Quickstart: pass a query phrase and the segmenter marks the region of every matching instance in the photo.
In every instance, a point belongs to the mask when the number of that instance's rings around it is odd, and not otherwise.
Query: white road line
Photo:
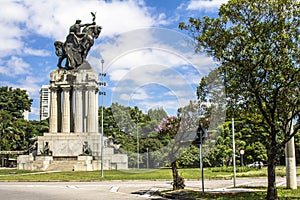
[[[78,189],[79,187],[75,185],[68,185],[65,187],[72,189]]]
[[[118,186],[112,186],[109,191],[112,192],[118,192],[118,191],[120,187]]]

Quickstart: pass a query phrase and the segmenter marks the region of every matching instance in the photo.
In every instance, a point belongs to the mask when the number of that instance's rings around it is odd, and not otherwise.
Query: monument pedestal
[[[97,133],[55,133],[57,134],[49,133],[45,133],[44,136],[39,136],[38,139],[38,152],[42,152],[44,147],[44,143],[48,142],[50,151],[52,152],[52,156],[55,158],[62,157],[76,157],[82,154],[83,154],[83,148],[85,144],[87,144],[91,151],[91,153],[94,159],[99,159],[101,151],[100,143],[101,139],[101,135]]]
[[[55,70],[50,73],[50,88],[51,92],[50,105],[49,131],[50,132],[38,137],[37,157],[30,156],[20,156],[18,159],[18,169],[41,170],[48,170],[63,171],[70,170],[81,171],[100,170],[102,160],[104,169],[128,169],[128,159],[126,154],[114,154],[114,149],[109,147],[104,147],[103,158],[101,158],[101,136],[98,132],[98,74],[92,68],[88,62],[84,60],[82,64],[75,69],[71,70],[63,69],[59,69]]]
[[[74,168],[74,171],[92,171],[93,169],[92,160],[93,162],[93,157],[91,156],[78,156],[77,163]]]
[[[20,170],[34,170],[33,168],[34,156],[32,155],[19,155],[17,159],[17,169]]]

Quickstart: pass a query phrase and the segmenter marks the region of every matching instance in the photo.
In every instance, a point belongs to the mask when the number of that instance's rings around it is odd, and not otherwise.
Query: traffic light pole
[[[203,143],[202,139],[202,135],[200,135],[200,143],[199,147],[200,151],[200,167],[201,171],[202,185],[202,193],[204,193],[204,175],[203,162],[202,147],[202,141]]]

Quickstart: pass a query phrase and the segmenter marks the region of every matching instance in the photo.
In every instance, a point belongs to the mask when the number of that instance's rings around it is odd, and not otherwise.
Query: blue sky
[[[210,1],[200,0],[195,1],[175,0],[125,0],[121,1],[107,0],[70,0],[66,1],[56,0],[26,0],[22,1],[6,0],[0,0],[0,86],[18,87],[27,90],[33,102],[29,119],[38,119],[39,105],[39,90],[41,86],[49,84],[49,73],[56,68],[57,60],[53,43],[57,40],[64,41],[70,27],[77,19],[81,19],[83,23],[89,23],[93,20],[89,12],[96,12],[96,23],[104,28],[90,51],[87,60],[92,65],[96,72],[101,73],[101,59],[104,59],[104,70],[107,74],[105,90],[107,94],[104,101],[104,106],[109,106],[114,101],[126,106],[137,106],[145,112],[151,108],[162,107],[171,115],[176,114],[177,108],[185,105],[191,100],[196,100],[195,90],[202,76],[207,74],[215,65],[211,58],[193,52],[190,38],[177,28],[180,21],[187,21],[189,17],[216,16],[220,5],[227,2],[226,0],[214,0]]]

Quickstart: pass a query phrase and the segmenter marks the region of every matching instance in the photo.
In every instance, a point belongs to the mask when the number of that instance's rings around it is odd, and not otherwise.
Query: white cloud
[[[38,98],[39,96],[39,91],[41,87],[40,83],[44,80],[45,77],[35,76],[33,76],[29,75],[19,81],[19,87],[26,90],[30,95],[31,98]]]
[[[102,41],[100,45],[96,45],[93,51],[92,57],[98,56],[98,61],[94,61],[97,71],[100,71],[100,67],[101,67],[99,59],[100,55],[105,61],[105,71],[109,73],[111,80],[119,80],[129,71],[139,66],[148,65],[150,70],[152,65],[161,65],[165,67],[174,68],[183,65],[191,65],[202,74],[206,74],[211,69],[215,67],[214,61],[206,56],[194,53],[193,47],[189,44],[188,40],[192,40],[187,36],[175,31],[167,29],[147,28],[145,29],[138,29],[127,32],[109,40]]]
[[[59,40],[63,40],[66,36],[68,32],[68,28],[73,24],[74,24],[76,19],[81,19],[83,23],[89,23],[93,20],[89,12],[96,12],[96,22],[103,27],[102,36],[110,36],[114,34],[128,31],[137,28],[152,26],[156,24],[160,24],[159,20],[163,18],[152,17],[150,11],[147,7],[143,6],[137,1],[133,0],[123,1],[118,1],[106,2],[102,0],[91,1],[74,0],[70,1],[52,0],[54,1],[42,0],[38,1],[34,0],[27,0],[25,3],[29,13],[29,20],[26,25],[32,30],[34,30],[39,34],[58,39]]]
[[[4,57],[5,56],[10,55],[21,49],[24,43],[21,39],[21,38],[26,32],[20,25],[24,25],[25,22],[28,18],[26,9],[22,4],[15,1],[5,0],[1,1],[0,12],[0,31],[1,29],[0,36],[0,57]]]
[[[40,49],[24,48],[24,53],[28,55],[39,56],[49,56],[50,54],[51,53],[46,50],[42,49]]]
[[[20,1],[2,0],[1,2],[0,13],[1,13],[0,17],[0,21],[3,22],[12,23],[10,22],[17,23],[24,22],[28,17],[28,13],[24,4]]]
[[[18,57],[12,56],[10,59],[3,63],[2,62],[3,66],[0,66],[0,74],[3,74],[7,76],[12,77],[19,75],[29,74],[30,72],[30,68],[29,70],[30,65],[23,60],[24,59]]]
[[[202,10],[206,12],[215,12],[219,8],[221,4],[226,3],[229,1],[227,0],[191,0],[188,6],[187,7],[188,10]]]
[[[151,97],[148,93],[146,89],[142,87],[143,88],[139,88],[135,91],[134,92],[130,97],[130,99],[135,100],[145,100],[151,98]]]
[[[141,1],[132,0],[124,1],[113,1],[109,3],[102,0],[87,1],[77,0],[64,1],[58,0],[43,0],[35,1],[37,0],[15,1],[5,0],[1,2],[0,13],[0,30],[2,30],[0,34],[0,56],[8,56],[23,48],[25,43],[24,39],[28,36],[34,34],[58,40],[64,41],[66,36],[67,36],[69,27],[74,24],[76,19],[82,19],[82,23],[91,23],[92,19],[90,12],[96,12],[96,22],[103,27],[101,35],[103,37],[107,37],[137,28],[148,27],[165,23],[164,14],[159,12],[157,16],[152,14],[150,9]]]
[[[188,100],[195,99],[195,88],[187,79],[174,69],[162,66],[156,65],[150,66],[140,66],[136,68],[129,71],[122,79],[118,81],[112,93],[112,102],[118,102],[124,105],[126,105],[134,102],[139,105],[144,103],[144,101],[152,102],[153,106],[160,102],[170,101],[170,98],[177,101],[181,106],[185,104]],[[164,103],[159,105],[161,106],[166,104]],[[173,107],[176,109],[179,107]]]
[[[29,97],[33,99],[35,99],[39,98],[40,82],[42,82],[45,78],[46,77],[38,76],[33,76],[29,75],[25,77],[21,79],[20,78],[18,82],[13,83],[6,81],[1,81],[0,79],[0,85],[3,85],[15,88],[19,88],[25,90],[29,93]]]

